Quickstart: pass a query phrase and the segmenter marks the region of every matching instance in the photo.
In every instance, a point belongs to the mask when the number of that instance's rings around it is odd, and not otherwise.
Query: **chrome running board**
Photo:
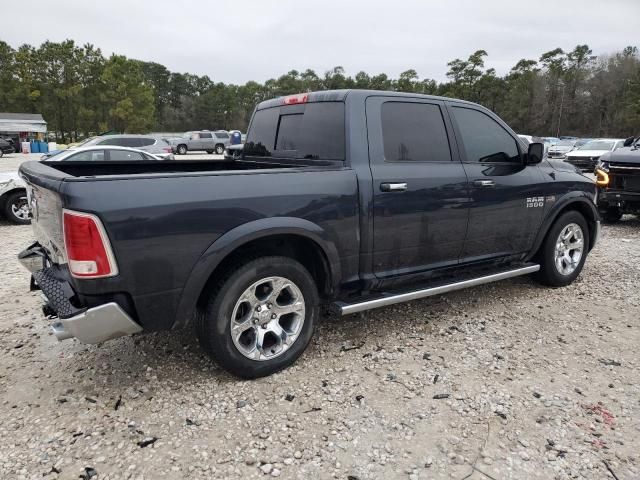
[[[339,315],[345,315],[414,300],[467,288],[536,272],[540,270],[540,265],[536,264],[532,264],[524,267],[470,279],[454,283],[446,284],[429,288],[417,290],[396,294],[385,293],[379,297],[364,301],[355,303],[349,303],[338,301],[333,304],[336,308]]]

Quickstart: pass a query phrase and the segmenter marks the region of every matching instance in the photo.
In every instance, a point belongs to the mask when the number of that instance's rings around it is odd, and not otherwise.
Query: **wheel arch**
[[[24,187],[19,187],[19,186],[11,189],[2,193],[0,196],[0,208],[4,208],[5,203],[7,198],[12,194],[21,192],[25,192],[26,194],[26,188]]]
[[[589,251],[593,248],[598,232],[598,224],[600,220],[599,214],[595,205],[591,197],[585,192],[573,192],[561,198],[553,207],[545,217],[536,237],[533,247],[530,254],[526,260],[529,260],[537,255],[540,250],[549,231],[559,216],[564,213],[571,210],[578,211],[585,219],[589,228]]]
[[[217,239],[201,256],[192,270],[183,290],[176,312],[173,328],[183,327],[190,322],[196,309],[210,288],[224,271],[243,259],[259,256],[272,255],[288,256],[299,261],[308,269],[318,284],[318,289],[321,296],[330,296],[339,283],[340,265],[337,248],[327,237],[326,233],[321,227],[304,219],[287,217],[278,217],[257,220],[234,228]]]

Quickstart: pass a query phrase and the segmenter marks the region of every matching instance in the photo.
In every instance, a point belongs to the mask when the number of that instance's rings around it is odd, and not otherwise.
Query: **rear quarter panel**
[[[94,213],[100,217],[110,238],[120,273],[116,278],[75,281],[77,289],[85,294],[97,294],[107,291],[125,291],[130,293],[138,304],[152,305],[148,312],[137,312],[145,329],[156,330],[170,327],[174,319],[169,313],[175,309],[183,288],[199,258],[225,233],[248,222],[276,217],[302,218],[320,227],[339,252],[342,279],[357,275],[359,246],[357,185],[354,171],[347,169],[326,170],[303,169],[235,174],[133,177],[125,179],[65,182],[63,201],[65,208]],[[162,318],[147,318],[161,305]]]

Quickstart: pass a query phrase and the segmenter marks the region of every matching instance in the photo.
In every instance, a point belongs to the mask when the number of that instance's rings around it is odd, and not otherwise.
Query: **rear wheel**
[[[215,150],[216,154],[221,155],[224,153],[224,145],[220,144],[218,144],[217,146],[216,144]]]
[[[179,145],[177,148],[177,153],[181,155],[185,155],[187,153],[187,149],[186,145]]]
[[[560,216],[548,232],[540,253],[540,260],[541,268],[537,276],[541,283],[554,287],[566,286],[574,281],[582,270],[589,248],[589,242],[588,227],[585,219],[578,211],[568,211]]]
[[[244,378],[256,378],[272,374],[292,364],[303,352],[310,341],[319,312],[319,300],[317,288],[311,275],[300,263],[287,257],[270,256],[255,259],[229,271],[212,290],[206,304],[197,313],[196,328],[199,341],[209,356],[227,371]]]
[[[604,212],[603,216],[604,220],[609,223],[615,223],[619,221],[622,217],[622,212],[619,208],[615,207],[610,207]]]
[[[26,192],[22,191],[18,191],[10,194],[6,197],[4,208],[5,217],[9,221],[16,224],[29,224],[31,221]]]

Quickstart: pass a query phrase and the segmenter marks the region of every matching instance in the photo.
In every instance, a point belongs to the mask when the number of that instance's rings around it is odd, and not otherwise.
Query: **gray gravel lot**
[[[640,219],[626,217],[619,225],[605,227],[599,246],[590,255],[580,279],[570,287],[553,290],[542,288],[526,277],[320,323],[310,347],[295,366],[268,378],[245,382],[225,374],[207,359],[189,330],[118,339],[93,347],[73,341],[57,343],[41,315],[39,294],[28,292],[28,273],[21,268],[14,256],[32,241],[31,228],[0,223],[0,475],[0,479],[79,479],[97,472],[95,479],[269,478],[414,479],[610,479],[631,480],[640,476]]]

